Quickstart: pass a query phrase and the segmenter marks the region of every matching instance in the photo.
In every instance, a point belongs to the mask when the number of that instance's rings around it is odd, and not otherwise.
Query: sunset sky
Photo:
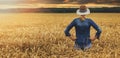
[[[68,7],[68,8],[73,7],[71,8],[75,7],[75,8],[79,6],[81,4],[74,4],[80,1],[82,1],[87,2],[88,0],[86,1],[87,0],[0,0],[0,9],[4,9],[15,8],[59,8],[57,7],[61,8]],[[89,0],[90,1],[87,3],[88,7],[117,7],[120,5],[115,6],[117,5],[113,5],[111,4],[112,5],[105,4],[101,4],[89,3],[90,2],[94,1],[93,0]],[[120,1],[118,0],[110,0],[113,1]],[[105,0],[100,0],[103,1]],[[98,0],[95,0],[96,1]],[[49,3],[51,4],[48,4]]]
[[[120,3],[120,0],[0,0],[0,4],[10,4],[23,3]]]

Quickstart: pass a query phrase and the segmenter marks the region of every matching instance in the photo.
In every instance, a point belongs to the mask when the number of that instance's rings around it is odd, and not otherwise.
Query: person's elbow
[[[102,33],[102,30],[100,28],[99,33]]]
[[[71,36],[69,32],[66,30],[64,30],[65,36]]]
[[[102,33],[102,29],[98,27],[97,30],[97,31],[99,34]]]
[[[66,28],[64,31],[65,35],[67,32]]]
[[[101,34],[102,32],[102,30],[98,30],[97,33]]]
[[[67,36],[67,32],[68,33],[66,29],[64,31],[65,36]]]

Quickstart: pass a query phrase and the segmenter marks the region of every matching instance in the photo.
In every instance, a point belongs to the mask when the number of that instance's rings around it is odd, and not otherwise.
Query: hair
[[[87,7],[85,5],[81,5],[79,9],[82,11],[80,12],[83,12],[87,10]]]
[[[87,10],[87,7],[85,5],[81,5],[79,9],[83,11],[83,12]],[[81,17],[80,16],[80,20],[83,21],[85,19]]]

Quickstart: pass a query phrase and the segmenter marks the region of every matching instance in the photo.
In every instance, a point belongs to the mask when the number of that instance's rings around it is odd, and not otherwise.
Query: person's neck
[[[86,18],[87,17],[80,17],[80,20],[84,21]]]

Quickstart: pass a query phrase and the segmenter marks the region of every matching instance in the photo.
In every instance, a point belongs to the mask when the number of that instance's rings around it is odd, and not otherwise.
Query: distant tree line
[[[18,12],[22,13],[20,12],[27,13],[75,13],[78,8],[33,8],[35,9],[31,8],[18,8],[14,9],[7,9],[3,10],[5,9],[0,9],[0,13],[8,13],[9,12],[14,13],[12,12],[17,13],[17,12],[20,13]],[[90,8],[91,12],[94,13],[120,13],[120,7],[107,8],[103,7],[105,8]]]

